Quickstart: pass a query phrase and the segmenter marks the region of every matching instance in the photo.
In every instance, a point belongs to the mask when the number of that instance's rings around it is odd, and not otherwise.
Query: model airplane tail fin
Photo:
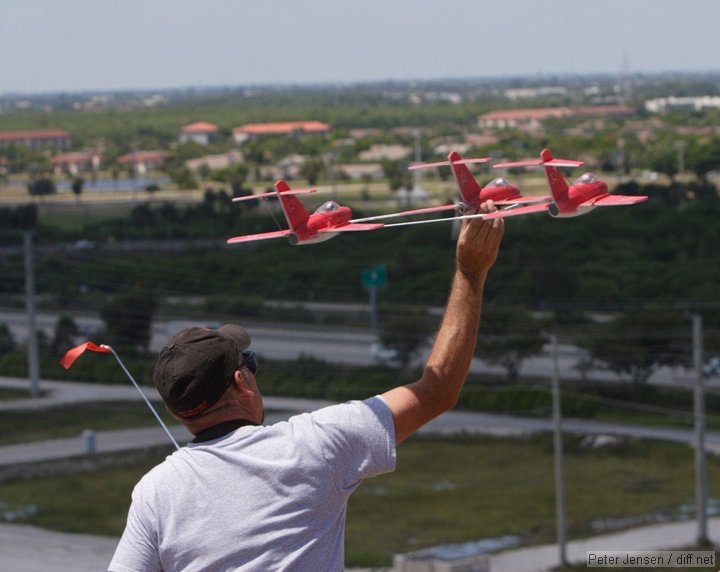
[[[478,203],[481,190],[481,186],[477,182],[463,160],[459,153],[452,151],[448,156],[448,160],[459,187],[463,202],[469,205],[474,205]]]
[[[296,198],[296,194],[285,181],[281,180],[275,183],[275,188],[278,194],[281,205],[290,229],[294,229],[306,223],[309,217],[309,213],[298,199]]]
[[[559,164],[555,161],[551,153],[548,149],[544,149],[541,154],[542,163],[544,167],[548,183],[553,197],[555,201],[562,200],[567,197],[568,189],[568,185],[563,176],[558,169]]]

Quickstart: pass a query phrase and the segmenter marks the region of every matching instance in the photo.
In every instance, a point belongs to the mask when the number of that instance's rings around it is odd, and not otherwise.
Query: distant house
[[[628,117],[634,115],[634,110],[626,105],[615,104],[613,105],[603,105],[585,106],[573,108],[573,115],[576,116],[612,117]]]
[[[382,134],[382,130],[378,128],[354,128],[349,130],[349,134],[352,139],[357,140],[368,137],[372,137],[377,136]]]
[[[379,163],[363,163],[361,164],[343,164],[337,165],[337,170],[343,175],[352,180],[363,180],[364,178],[375,179],[380,179],[385,176],[383,166]]]
[[[194,142],[203,145],[207,145],[217,140],[219,133],[219,128],[215,125],[211,123],[201,121],[190,124],[183,127],[180,132],[179,139],[179,143]]]
[[[533,108],[502,110],[491,111],[482,115],[478,118],[478,127],[483,128],[499,129],[518,128],[530,130],[538,129],[545,120],[552,119],[589,116],[614,117],[631,116],[634,110],[624,105],[605,105],[603,106],[565,107]]]
[[[69,149],[72,145],[72,136],[67,132],[62,130],[52,129],[47,130],[0,131],[0,147],[7,147],[13,145],[25,146],[33,149],[48,148],[48,147],[62,150]]]
[[[295,121],[289,122],[251,123],[240,126],[233,129],[233,138],[236,144],[241,144],[250,139],[271,136],[276,136],[299,137],[306,135],[324,135],[330,133],[331,128],[328,124],[317,121]]]
[[[99,170],[103,155],[101,152],[93,151],[82,151],[76,152],[61,153],[54,156],[50,159],[56,173],[64,171],[77,176],[80,172],[95,171]]]
[[[240,151],[232,150],[224,154],[208,155],[188,160],[185,162],[185,166],[190,170],[196,172],[205,166],[211,171],[224,169],[234,164],[240,163],[244,161],[244,156]]]
[[[124,166],[133,168],[134,172],[141,175],[153,170],[158,169],[170,155],[167,151],[149,150],[147,151],[137,151],[118,157],[117,162]]]
[[[498,110],[485,113],[478,118],[478,126],[481,128],[502,129],[511,128],[524,128],[537,129],[546,119],[568,117],[572,115],[571,109],[567,107],[557,107],[553,108],[541,108]]]
[[[403,145],[393,144],[395,145],[381,144],[375,144],[368,149],[359,153],[358,156],[361,162],[376,162],[385,160],[394,161],[400,161],[410,156],[412,152],[411,148]]]

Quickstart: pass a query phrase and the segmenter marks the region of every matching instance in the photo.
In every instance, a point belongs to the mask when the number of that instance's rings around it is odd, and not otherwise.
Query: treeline
[[[35,231],[38,243],[84,239],[96,240],[99,248],[39,255],[36,265],[38,294],[69,300],[81,292],[105,295],[142,287],[161,295],[225,296],[228,305],[245,297],[307,301],[365,302],[368,298],[359,278],[362,271],[379,264],[387,267],[388,285],[379,295],[380,302],[403,304],[444,305],[453,266],[452,223],[379,231],[338,238],[313,246],[291,247],[281,240],[230,248],[223,243],[228,236],[274,229],[275,223],[265,209],[238,210],[230,202],[216,199],[183,209],[172,205],[139,206],[128,219],[90,223],[77,235],[42,225]],[[486,289],[489,304],[518,305],[535,310],[559,310],[569,315],[575,310],[619,310],[650,305],[711,308],[720,300],[720,265],[716,264],[720,246],[720,201],[715,193],[671,208],[665,199],[666,187],[653,187],[651,201],[626,208],[599,208],[583,217],[556,220],[540,215],[509,219],[502,250]],[[0,259],[0,293],[19,294],[23,287],[22,258],[19,253]],[[159,247],[181,239],[209,239],[216,239],[216,246],[171,250]],[[110,247],[134,240],[157,240],[157,247],[130,252]],[[3,234],[9,238],[15,231],[5,228]]]

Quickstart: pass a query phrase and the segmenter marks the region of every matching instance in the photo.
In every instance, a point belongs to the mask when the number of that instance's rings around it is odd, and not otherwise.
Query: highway
[[[375,340],[369,329],[351,329],[336,327],[304,327],[299,324],[276,324],[246,322],[242,324],[251,333],[253,349],[263,358],[282,360],[292,360],[302,355],[315,357],[328,362],[355,365],[367,365],[371,363],[370,346]],[[149,350],[156,352],[165,344],[168,338],[182,329],[194,325],[217,327],[218,323],[178,319],[154,321]],[[576,380],[581,377],[575,366],[584,355],[582,350],[571,345],[559,344],[559,370],[562,380]],[[547,347],[543,354],[525,360],[520,371],[521,375],[550,378],[554,374],[550,348]],[[661,368],[649,379],[652,383],[690,388],[694,383],[693,371]],[[27,339],[28,323],[25,311],[0,311],[0,322],[8,325],[16,342],[22,343]],[[100,344],[105,342],[101,339],[95,339],[94,333],[102,330],[104,324],[97,316],[75,315],[73,319],[84,333],[85,338]],[[39,313],[36,319],[37,327],[43,330],[51,339],[58,318],[57,314]],[[503,375],[504,370],[475,358],[471,366],[471,372]],[[588,377],[597,381],[617,381],[617,376],[611,372],[600,370],[588,371]],[[720,389],[720,378],[716,376],[705,380],[707,389]],[[418,364],[423,363],[429,352],[429,345],[421,351],[416,360]]]

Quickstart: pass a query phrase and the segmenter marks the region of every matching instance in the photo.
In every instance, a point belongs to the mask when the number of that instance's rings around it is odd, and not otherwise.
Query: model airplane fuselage
[[[283,237],[287,238],[291,245],[311,244],[326,241],[344,232],[373,230],[384,226],[378,223],[370,224],[358,224],[351,222],[352,214],[350,207],[340,205],[334,201],[327,201],[310,215],[301,202],[297,199],[297,195],[315,192],[315,189],[299,190],[292,190],[285,181],[279,181],[275,183],[276,191],[262,194],[236,198],[232,201],[250,200],[265,197],[273,197],[278,198],[289,228],[287,229],[257,234],[234,237],[227,240],[228,245]]]
[[[591,173],[586,173],[576,180],[573,185],[568,185],[558,167],[574,167],[581,166],[583,162],[555,159],[548,149],[543,149],[540,160],[524,161],[498,164],[493,167],[502,168],[539,165],[543,166],[552,196],[552,201],[544,203],[495,212],[484,216],[485,219],[515,216],[537,212],[547,212],[551,217],[565,218],[578,216],[586,213],[600,206],[622,206],[638,203],[647,200],[648,196],[632,196],[609,194],[607,183]]]
[[[288,235],[288,239],[291,245],[316,243],[326,241],[340,234],[340,230],[333,232],[333,229],[347,225],[352,217],[352,213],[350,208],[346,206],[341,206],[337,203],[333,201],[327,201],[311,214],[303,221],[293,226],[292,230]]]

